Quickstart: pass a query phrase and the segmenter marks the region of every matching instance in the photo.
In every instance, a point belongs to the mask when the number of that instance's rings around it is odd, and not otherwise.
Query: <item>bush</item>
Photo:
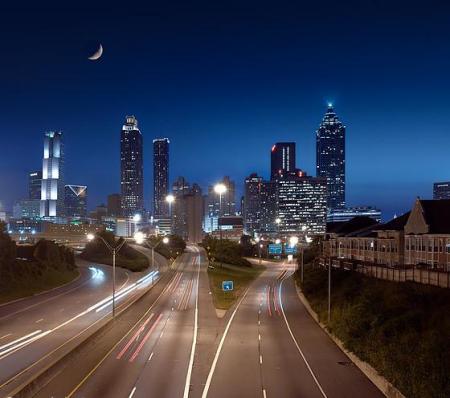
[[[353,272],[332,270],[332,314],[329,326],[330,331],[343,341],[346,347],[375,368],[404,394],[409,397],[450,397],[450,392],[450,314],[450,290],[417,284],[410,282],[400,283],[378,280]],[[305,274],[303,291],[323,323],[327,318],[327,271],[322,269],[306,269]]]
[[[230,240],[224,239],[220,240],[215,238],[207,237],[202,241],[202,246],[206,249],[209,259],[213,261],[234,265],[250,267],[251,263],[247,260],[242,257],[244,249],[236,242]]]

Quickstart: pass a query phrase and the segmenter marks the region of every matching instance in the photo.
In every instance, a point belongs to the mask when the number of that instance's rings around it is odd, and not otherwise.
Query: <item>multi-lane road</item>
[[[31,297],[0,306],[0,396],[7,395],[59,355],[72,349],[85,333],[90,333],[106,318],[110,316],[112,305],[111,295],[112,279],[112,268],[105,265],[89,263],[82,260],[77,260],[80,272],[79,278],[71,284]],[[123,307],[144,289],[148,288],[158,277],[158,269],[150,268],[144,273],[130,273],[118,267],[116,274],[117,302],[118,309]]]
[[[240,300],[225,315],[214,311],[207,273],[207,262],[200,248],[191,245],[154,287],[109,325],[88,344],[81,347],[72,360],[58,371],[38,393],[38,397],[171,397],[343,397],[379,397],[383,396],[376,388],[329,338],[308,314],[298,298],[292,278],[293,266],[286,263],[266,263],[266,269],[241,296]]]

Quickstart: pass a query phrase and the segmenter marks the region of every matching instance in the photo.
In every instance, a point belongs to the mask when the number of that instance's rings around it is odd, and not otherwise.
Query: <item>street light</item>
[[[169,238],[168,237],[164,237],[164,238],[155,244],[154,246],[149,244],[149,243],[147,240],[143,239],[140,244],[144,244],[149,248],[152,250],[152,265],[154,268],[155,263],[154,258],[154,254],[155,250],[161,243],[166,244],[170,243],[169,242]]]
[[[222,195],[227,191],[227,187],[222,183],[219,183],[215,185],[214,188],[215,193],[219,195],[219,219],[222,215]],[[222,230],[218,224],[220,236],[220,241],[222,238]]]
[[[88,233],[86,237],[88,241],[93,241],[96,237],[101,239],[101,240],[112,254],[113,258],[112,266],[113,268],[113,283],[112,292],[113,290],[112,297],[112,315],[114,319],[115,317],[115,275],[116,259],[116,255],[124,245],[125,244],[125,240],[124,240],[116,246],[111,246],[103,237],[99,235],[95,235],[91,233]],[[141,236],[138,234],[143,234],[138,232],[134,235],[138,235],[138,239]]]
[[[172,217],[172,204],[175,200],[175,196],[171,194],[168,194],[165,199],[169,206],[169,216]]]

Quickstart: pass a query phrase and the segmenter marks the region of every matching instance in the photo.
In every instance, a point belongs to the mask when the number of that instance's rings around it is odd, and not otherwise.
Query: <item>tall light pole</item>
[[[154,257],[154,253],[156,248],[162,243],[167,244],[169,243],[169,239],[168,237],[164,237],[163,239],[158,242],[154,245],[150,245],[148,241],[143,238],[142,240],[137,240],[135,241],[139,244],[144,244],[149,248],[151,249],[152,253],[152,264],[153,268],[155,264]]]
[[[215,185],[214,188],[215,193],[219,195],[219,205],[218,224],[220,236],[220,240],[222,240],[222,230],[220,227],[219,223],[219,219],[222,215],[222,195],[227,191],[227,187],[222,183],[219,183]]]
[[[277,234],[279,237],[280,233],[280,228],[281,218],[277,217],[275,220],[275,221],[277,228]]]
[[[168,194],[165,199],[169,206],[169,215],[171,219],[172,217],[172,204],[175,200],[175,196],[171,194]]]
[[[112,294],[112,315],[114,319],[115,317],[115,280],[116,256],[125,243],[125,240],[124,240],[116,246],[113,246],[108,243],[102,236],[90,233],[88,234],[87,235],[87,240],[90,242],[97,238],[100,238],[101,240],[112,254],[113,279]]]

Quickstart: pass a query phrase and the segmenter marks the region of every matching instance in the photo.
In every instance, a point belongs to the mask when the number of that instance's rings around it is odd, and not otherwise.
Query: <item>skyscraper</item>
[[[434,183],[433,188],[433,199],[435,200],[450,199],[450,181],[446,182],[440,182]]]
[[[38,171],[33,171],[29,173],[28,180],[29,182],[28,187],[29,195],[28,199],[31,200],[36,200],[40,201],[41,200],[41,196],[42,174],[42,170],[36,170]]]
[[[329,104],[327,111],[316,133],[316,173],[317,177],[324,177],[327,181],[327,208],[328,212],[345,207],[345,134],[346,128],[338,118],[333,108],[332,104]]]
[[[154,181],[153,200],[153,212],[155,218],[166,217],[168,216],[168,205],[166,201],[166,196],[168,195],[169,179],[169,146],[170,142],[168,138],[153,139],[153,177]]]
[[[277,215],[281,221],[279,228],[280,232],[286,234],[299,234],[305,227],[310,233],[317,234],[325,233],[326,225],[326,203],[327,183],[325,178],[316,177],[310,177],[298,170],[296,173],[289,173],[277,181],[278,188],[277,193],[278,206]]]
[[[279,175],[283,173],[295,171],[296,165],[296,148],[294,142],[281,142],[273,145],[271,151],[271,179],[277,179]]]
[[[242,213],[244,221],[244,229],[248,234],[252,235],[260,230],[261,206],[261,193],[262,177],[259,177],[256,173],[252,173],[250,176],[245,179],[244,193],[244,197]]]
[[[120,139],[121,171],[121,203],[122,215],[126,217],[131,217],[137,213],[142,214],[144,209],[143,188],[143,137],[138,127],[138,122],[135,116],[127,116],[125,123],[122,128]]]
[[[44,134],[44,152],[42,172],[41,193],[40,216],[47,218],[64,217],[64,156],[62,136],[62,132],[55,132],[51,131]]]
[[[65,185],[65,209],[67,217],[78,218],[83,218],[87,217],[87,186],[77,185]]]

